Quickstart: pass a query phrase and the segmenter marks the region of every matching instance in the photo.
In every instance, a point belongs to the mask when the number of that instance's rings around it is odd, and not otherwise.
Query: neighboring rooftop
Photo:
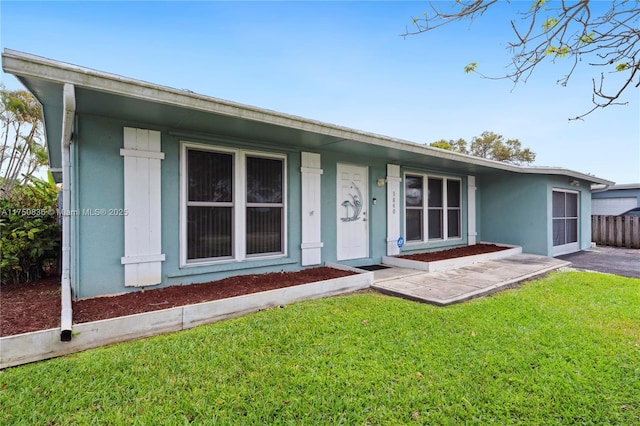
[[[629,190],[640,189],[640,183],[633,183],[629,184],[618,184],[609,186],[601,187],[595,187],[593,188],[593,192],[601,192],[613,190]]]

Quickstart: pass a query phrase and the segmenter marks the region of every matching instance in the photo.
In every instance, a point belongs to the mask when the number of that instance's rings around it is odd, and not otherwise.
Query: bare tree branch
[[[595,111],[609,106],[627,104],[622,99],[624,92],[631,87],[640,87],[640,0],[615,0],[607,4],[608,9],[603,14],[594,14],[589,0],[550,2],[543,0],[532,0],[524,12],[521,7],[522,2],[506,2],[518,8],[519,19],[508,22],[516,38],[506,46],[513,55],[506,75],[488,76],[478,71],[476,61],[464,67],[466,72],[474,72],[487,79],[509,79],[515,84],[527,81],[539,65],[545,61],[554,63],[566,60],[570,63],[568,73],[556,81],[565,87],[579,66],[604,67],[610,72],[624,76],[621,83],[615,78],[611,88],[603,72],[599,73],[599,85],[593,77],[592,108],[570,120],[581,119]],[[429,32],[448,24],[461,21],[472,21],[479,18],[498,1],[460,0],[455,2],[430,2],[430,12],[425,12],[421,18],[413,18],[412,26],[404,31],[403,37]]]

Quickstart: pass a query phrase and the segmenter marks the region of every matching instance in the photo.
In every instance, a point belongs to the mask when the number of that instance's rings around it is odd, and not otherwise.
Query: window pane
[[[577,194],[573,193],[566,193],[566,216],[569,217],[577,217],[578,215],[578,198]]]
[[[187,252],[188,259],[202,259],[220,257],[227,257],[232,255],[232,246],[231,239],[233,226],[232,219],[232,213],[233,209],[230,207],[188,207],[187,239],[188,243]]]
[[[256,208],[247,208],[247,233],[246,238],[247,254],[270,253],[282,253],[282,208],[278,207],[272,207],[268,208],[262,207]]]
[[[443,207],[443,202],[442,179],[428,178],[428,207]]]
[[[565,219],[553,219],[553,245],[556,246],[563,245],[566,243],[565,232]]]
[[[406,241],[421,241],[423,238],[423,209],[408,209],[406,212]]]
[[[188,201],[195,201],[220,202],[232,202],[232,188],[233,156],[229,154],[192,150],[188,150]]]
[[[430,209],[428,213],[428,239],[439,239],[443,238],[443,231],[442,220],[443,222],[442,214],[442,210],[434,210]]]
[[[258,158],[254,157],[247,157],[247,202],[252,203],[282,203],[283,197],[283,160],[279,159]]]
[[[423,206],[423,181],[421,177],[411,176],[405,176],[405,201],[407,206]]]
[[[552,197],[553,197],[552,206],[553,213],[553,217],[565,217],[565,192],[560,192],[554,191]]]
[[[578,241],[578,223],[577,219],[567,219],[566,222],[566,243],[574,243]]]
[[[456,209],[452,209],[448,210],[447,217],[448,221],[447,228],[448,226],[447,235],[449,237],[461,237],[460,224],[460,210]]]
[[[454,180],[447,180],[447,201],[448,207],[460,207],[460,185],[461,185],[460,181]]]

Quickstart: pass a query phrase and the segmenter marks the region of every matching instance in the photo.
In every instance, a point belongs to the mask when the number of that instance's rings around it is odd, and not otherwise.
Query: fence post
[[[614,224],[615,224],[613,216],[606,216],[606,221],[607,225],[606,227],[607,231],[606,238],[606,244],[610,246],[614,246],[615,244],[615,239]]]
[[[614,217],[615,225],[614,223],[615,234],[614,239],[615,237],[615,246],[623,246],[623,217],[619,216],[615,216],[617,217]]]

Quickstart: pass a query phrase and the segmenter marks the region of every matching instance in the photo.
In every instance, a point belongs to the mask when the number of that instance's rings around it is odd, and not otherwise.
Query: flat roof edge
[[[169,105],[240,118],[351,140],[415,153],[494,169],[522,173],[564,175],[599,184],[612,185],[613,182],[593,176],[561,168],[529,167],[496,161],[445,150],[409,141],[309,119],[297,116],[234,102],[125,77],[50,59],[39,56],[5,48],[2,54],[2,65],[5,72],[25,77],[32,77],[59,83],[71,83],[78,87]]]

